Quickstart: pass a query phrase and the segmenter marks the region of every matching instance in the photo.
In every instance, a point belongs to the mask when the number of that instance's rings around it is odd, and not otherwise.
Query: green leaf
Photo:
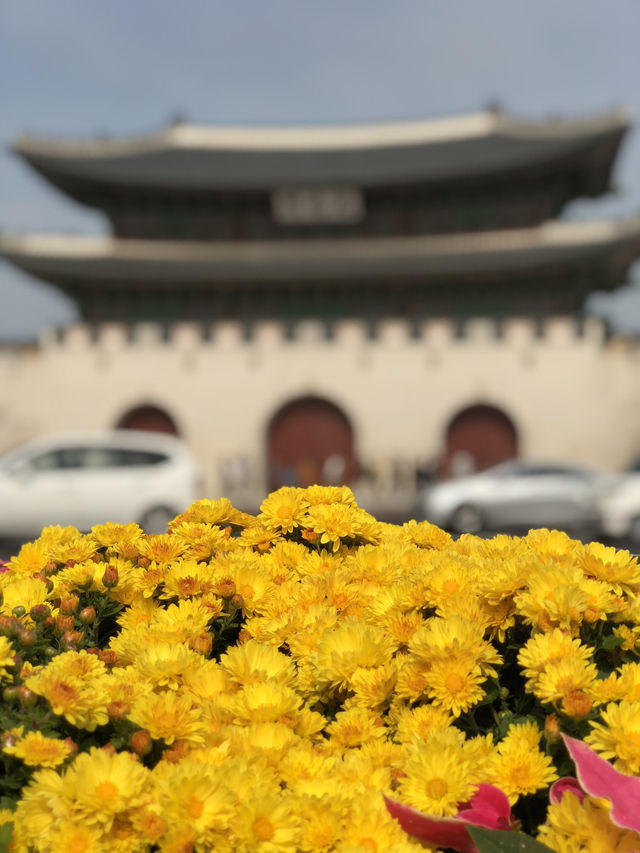
[[[6,853],[9,849],[9,845],[11,841],[13,833],[13,823],[8,823],[0,826],[0,853]]]
[[[529,836],[514,832],[498,830],[491,830],[480,827],[468,826],[468,832],[480,853],[553,853],[550,848]]]
[[[619,647],[623,644],[624,640],[622,637],[615,636],[610,634],[601,641],[601,647],[606,650],[612,650]]]

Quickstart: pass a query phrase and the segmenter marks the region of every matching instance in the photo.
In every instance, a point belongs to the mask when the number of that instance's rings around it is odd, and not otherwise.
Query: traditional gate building
[[[367,507],[382,513],[410,504],[416,469],[427,464],[441,477],[515,456],[620,468],[640,454],[640,352],[634,340],[609,336],[602,322],[583,313],[588,294],[624,285],[630,264],[640,253],[640,221],[569,222],[557,218],[570,200],[606,194],[628,118],[620,112],[585,120],[520,121],[494,110],[464,117],[403,123],[313,128],[201,127],[177,123],[146,137],[66,142],[29,137],[17,139],[14,150],[50,183],[81,204],[103,211],[112,233],[108,236],[1,234],[0,253],[21,269],[69,295],[78,306],[82,321],[65,329],[47,331],[35,347],[5,346],[0,353],[0,449],[51,429],[137,426],[178,432],[202,460],[208,494],[226,493],[249,507],[277,484],[350,481]]]

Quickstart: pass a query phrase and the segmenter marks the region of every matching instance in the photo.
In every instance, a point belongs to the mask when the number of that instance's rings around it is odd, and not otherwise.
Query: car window
[[[168,457],[162,453],[139,450],[96,446],[89,447],[70,447],[57,449],[43,453],[30,460],[29,465],[33,470],[40,471],[90,469],[156,465],[166,461]]]
[[[54,470],[63,467],[63,463],[61,453],[60,451],[48,451],[34,457],[26,463],[26,466],[34,470],[41,471]]]
[[[117,451],[119,455],[119,464],[127,466],[139,466],[156,465],[169,460],[165,454],[156,452],[122,449]]]

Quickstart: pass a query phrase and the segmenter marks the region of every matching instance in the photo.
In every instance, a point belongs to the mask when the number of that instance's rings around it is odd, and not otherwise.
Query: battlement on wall
[[[180,351],[200,349],[225,351],[232,350],[267,350],[272,347],[317,347],[328,346],[348,349],[356,347],[422,347],[452,348],[474,344],[498,345],[504,348],[542,345],[546,346],[605,345],[608,339],[605,323],[594,317],[581,318],[547,318],[540,322],[526,318],[510,318],[499,322],[480,318],[459,322],[444,320],[430,320],[414,323],[403,320],[384,320],[374,323],[358,320],[344,320],[328,325],[319,321],[302,321],[292,324],[276,321],[259,321],[249,325],[240,322],[224,321],[206,326],[195,323],[180,322],[167,326],[155,323],[90,325],[78,324],[61,329],[49,329],[41,336],[39,348],[45,352],[62,349],[113,352],[123,349],[170,347]],[[9,348],[0,348],[0,354]]]

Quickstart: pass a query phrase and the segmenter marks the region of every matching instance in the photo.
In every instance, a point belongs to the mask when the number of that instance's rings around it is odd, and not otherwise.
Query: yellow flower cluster
[[[454,815],[484,781],[502,788],[513,805],[538,792],[544,799],[564,760],[558,730],[580,735],[624,772],[640,773],[640,567],[633,556],[595,543],[584,545],[557,531],[537,530],[523,537],[453,538],[428,522],[389,525],[359,509],[348,487],[316,487],[281,489],[266,498],[256,517],[237,511],[228,500],[200,500],[171,522],[167,534],[147,535],[136,525],[102,524],[85,535],[72,528],[46,528],[38,540],[23,547],[0,576],[0,679],[25,699],[18,727],[11,717],[1,741],[5,758],[34,769],[13,813],[3,813],[1,821],[14,820],[14,853],[237,851],[251,853],[402,851],[424,849],[386,813],[382,792],[430,814]],[[586,851],[595,832],[614,834],[601,803],[565,798],[550,813],[540,838],[556,850]],[[57,642],[46,647],[48,659],[16,662],[17,652],[47,629]],[[102,620],[81,606],[79,601],[114,607]],[[567,832],[588,841],[568,845],[563,839]]]

